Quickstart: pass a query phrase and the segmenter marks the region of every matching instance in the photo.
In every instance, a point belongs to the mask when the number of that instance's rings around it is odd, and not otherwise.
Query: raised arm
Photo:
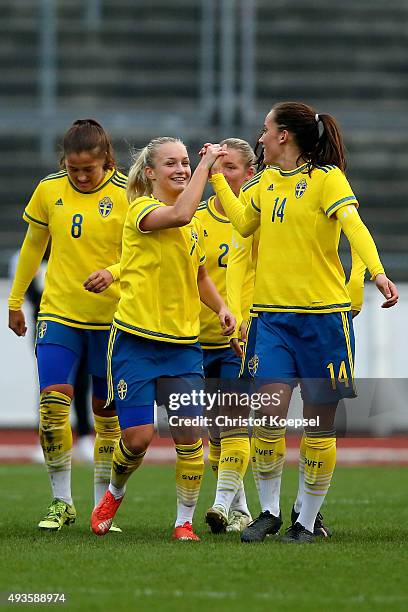
[[[172,206],[163,206],[152,209],[140,222],[139,228],[144,232],[166,229],[174,227],[180,227],[188,224],[191,220],[201,200],[204,189],[208,180],[210,169],[217,158],[227,153],[217,144],[208,147],[201,159],[188,185],[178,198],[176,203]]]
[[[246,197],[246,194],[242,190],[239,198],[236,197],[227,182],[223,174],[212,174],[211,181],[214,189],[230,221],[242,236],[246,237],[254,233],[260,223],[260,209],[252,196]]]

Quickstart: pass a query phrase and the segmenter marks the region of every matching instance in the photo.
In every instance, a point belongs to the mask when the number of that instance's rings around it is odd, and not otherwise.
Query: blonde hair
[[[244,140],[237,138],[228,138],[221,141],[219,145],[225,145],[229,148],[239,151],[242,161],[244,164],[245,168],[249,168],[255,164],[256,158],[255,154],[252,148],[248,142]]]
[[[142,149],[131,154],[133,162],[129,171],[127,183],[127,197],[130,202],[143,195],[151,195],[153,190],[152,182],[148,178],[145,173],[145,167],[154,167],[154,160],[157,154],[157,151],[160,146],[167,143],[179,143],[184,144],[180,139],[171,137],[159,137],[152,140]]]

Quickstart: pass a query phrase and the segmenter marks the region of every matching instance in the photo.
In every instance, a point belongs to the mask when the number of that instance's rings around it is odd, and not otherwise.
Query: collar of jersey
[[[220,222],[225,223],[230,223],[229,219],[225,216],[226,217],[223,216],[216,210],[215,205],[215,196],[212,196],[208,199],[207,204],[207,208],[210,215],[215,219]]]
[[[308,163],[306,162],[294,170],[286,171],[282,170],[280,167],[276,166],[268,166],[268,168],[279,171],[279,173],[283,176],[291,176],[304,171],[307,167]]]
[[[69,182],[72,188],[77,192],[83,195],[90,195],[95,193],[99,191],[105,187],[112,179],[116,174],[117,173],[116,169],[112,169],[110,172],[108,169],[107,173],[111,173],[107,180],[105,181],[99,186],[95,189],[91,191],[87,192],[83,192],[76,187],[70,180],[68,174],[67,177]]]

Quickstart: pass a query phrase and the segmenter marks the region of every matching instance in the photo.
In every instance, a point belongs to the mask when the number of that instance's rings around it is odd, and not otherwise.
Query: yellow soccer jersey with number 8
[[[97,294],[86,291],[83,286],[84,281],[93,272],[116,263],[120,260],[121,250],[122,231],[128,208],[128,202],[126,196],[126,176],[115,170],[111,170],[106,173],[105,179],[99,187],[90,193],[82,193],[73,186],[65,170],[51,175],[40,181],[22,217],[29,223],[49,230],[51,238],[51,250],[46,274],[45,285],[38,320],[48,319],[74,327],[89,329],[109,329],[119,297],[118,283],[114,283],[104,292]]]

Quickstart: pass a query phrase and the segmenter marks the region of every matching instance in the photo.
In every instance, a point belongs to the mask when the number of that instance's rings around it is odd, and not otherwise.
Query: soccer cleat
[[[332,536],[332,532],[328,527],[323,524],[323,518],[322,513],[318,512],[314,525],[314,536],[320,536],[326,538]],[[291,522],[293,526],[296,522],[300,513],[297,513],[292,506],[291,517]]]
[[[91,529],[96,535],[103,536],[109,531],[112,525],[114,517],[123,499],[123,496],[117,500],[108,489],[98,504],[94,509],[91,516]]]
[[[209,508],[205,516],[205,521],[210,527],[212,533],[216,534],[221,533],[225,533],[228,523],[228,517],[222,507],[218,506],[214,506]]]
[[[122,529],[114,522],[113,521],[109,529],[109,532],[122,533]]]
[[[296,522],[289,527],[279,541],[283,543],[290,544],[294,544],[313,543],[317,537],[313,533],[307,530],[300,523]]]
[[[39,529],[47,531],[59,531],[63,525],[69,525],[74,523],[76,519],[76,510],[74,505],[68,505],[65,501],[55,498],[51,503],[48,508],[47,514],[44,517],[38,524]]]
[[[281,512],[278,517],[273,515],[268,511],[264,511],[251,523],[245,528],[241,535],[241,542],[247,543],[258,542],[262,542],[267,535],[277,534],[282,526]]]
[[[226,528],[226,532],[233,533],[239,533],[243,531],[249,524],[252,520],[252,516],[237,510],[233,510],[229,513],[228,522]]]
[[[172,538],[181,541],[200,541],[200,538],[193,532],[192,523],[186,522],[181,526],[175,527],[173,531]]]

